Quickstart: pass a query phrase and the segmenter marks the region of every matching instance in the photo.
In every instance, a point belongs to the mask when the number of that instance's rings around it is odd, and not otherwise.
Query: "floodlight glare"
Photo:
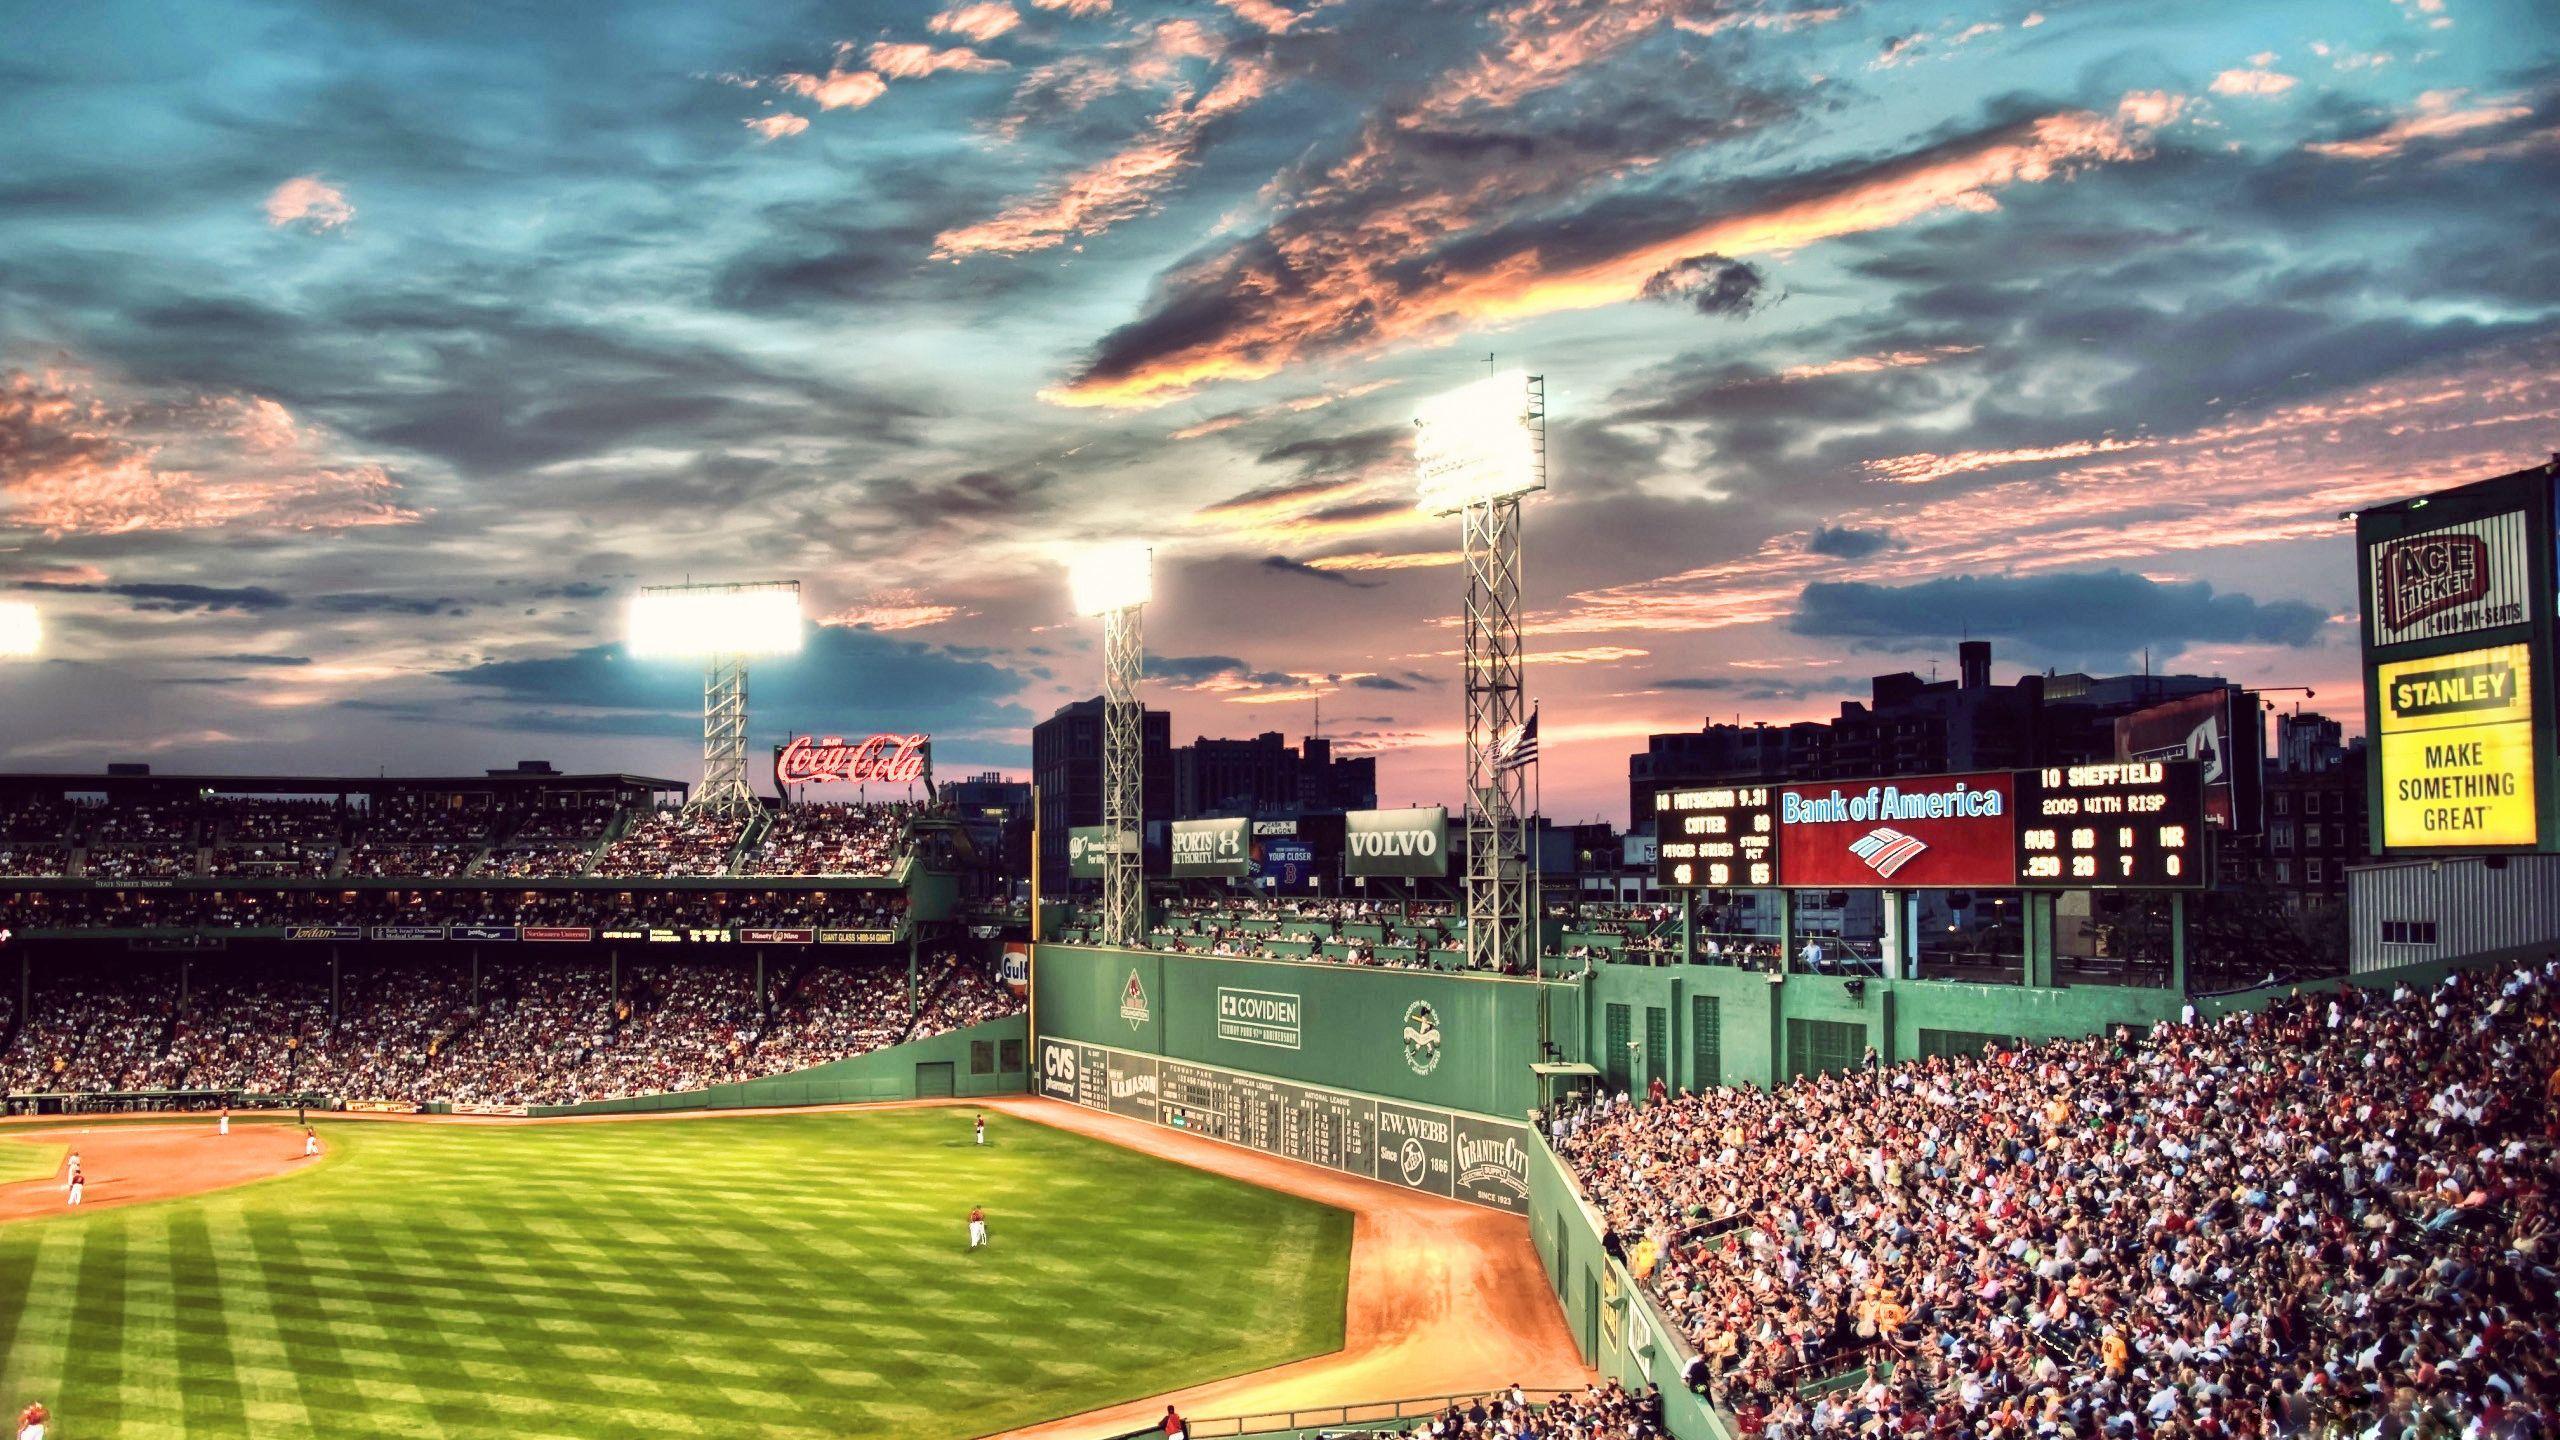
[[[1545,488],[1542,405],[1537,403],[1536,382],[1521,370],[1507,371],[1421,402],[1416,411],[1416,476],[1421,509],[1434,514],[1452,513],[1473,504],[1520,495]]]
[[[40,648],[42,628],[38,611],[30,602],[0,602],[0,657],[22,658],[35,656]]]
[[[1151,597],[1152,548],[1144,542],[1110,542],[1091,547],[1068,562],[1068,578],[1074,609],[1079,615],[1101,615],[1146,604]]]
[[[797,653],[802,646],[802,625],[797,582],[772,582],[754,585],[657,587],[644,589],[630,601],[626,644],[634,656],[653,658],[753,657]]]

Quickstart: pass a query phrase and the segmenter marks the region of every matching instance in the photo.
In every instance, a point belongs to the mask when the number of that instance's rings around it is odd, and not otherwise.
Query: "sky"
[[[2560,439],[2560,14],[2543,0],[2288,0],[1940,5],[1801,0],[966,0],[952,4],[0,4],[0,593],[43,608],[45,656],[0,672],[0,765],[441,773],[531,759],[693,778],[699,673],[621,653],[621,605],[641,584],[797,578],[815,626],[801,655],[753,670],[755,734],[931,731],[940,775],[1027,767],[1029,726],[1100,685],[1097,628],[1069,613],[1062,560],[1098,540],[1156,544],[1148,703],[1171,709],[1176,739],[1311,729],[1379,757],[1382,802],[1454,803],[1461,792],[1457,532],[1413,503],[1411,420],[1419,402],[1502,365],[1546,377],[1552,488],[1525,505],[1528,687],[1541,707],[1547,813],[1624,822],[1626,757],[1656,731],[1830,716],[1880,671],[1950,672],[1960,637],[1992,639],[1998,674],[2153,667],[2300,687],[2358,729],[2354,569],[2343,510],[2538,464]]]

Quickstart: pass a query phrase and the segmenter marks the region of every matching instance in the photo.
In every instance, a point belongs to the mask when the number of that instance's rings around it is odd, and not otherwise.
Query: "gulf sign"
[[[1776,787],[1779,879],[1781,886],[1830,889],[2005,888],[2017,884],[2015,778],[2006,771],[1891,780],[1847,785],[1816,783]]]

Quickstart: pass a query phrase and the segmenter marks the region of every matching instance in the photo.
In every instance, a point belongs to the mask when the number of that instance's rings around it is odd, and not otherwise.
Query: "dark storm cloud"
[[[1405,452],[1411,444],[1411,425],[1390,425],[1338,436],[1313,437],[1290,441],[1264,450],[1256,459],[1265,465],[1295,465],[1309,478],[1356,473]]]
[[[1347,683],[1355,688],[1383,691],[1410,692],[1416,690],[1415,686],[1390,676],[1378,674],[1356,676]]]
[[[1849,561],[1863,559],[1893,547],[1897,543],[1889,532],[1826,525],[1816,529],[1806,543],[1806,550],[1813,554]]]
[[[1146,678],[1189,684],[1225,675],[1245,673],[1249,668],[1241,658],[1220,655],[1160,656],[1150,654],[1143,658]]]
[[[1789,626],[1792,633],[1906,649],[1963,637],[2016,639],[2044,655],[2096,664],[2118,662],[2146,646],[2166,655],[2200,643],[2312,646],[2326,618],[2319,607],[2296,601],[2262,601],[2242,593],[2219,593],[2206,581],[2164,582],[2121,570],[2014,577],[1953,576],[1897,587],[1855,582],[1819,582],[1805,586]]]
[[[1011,701],[1023,678],[1003,666],[863,629],[821,625],[810,628],[803,650],[793,657],[757,662],[753,678],[755,709],[762,725],[817,729],[848,724],[850,717],[875,728],[963,733],[1000,730],[1028,723],[1028,713]],[[524,708],[526,715],[577,718],[588,729],[611,734],[664,735],[670,722],[698,716],[703,683],[700,669],[681,662],[634,661],[616,645],[598,645],[553,657],[492,662],[443,673],[445,677],[490,698]]]
[[[470,606],[466,601],[450,596],[427,597],[371,592],[342,592],[313,596],[309,603],[315,608],[338,615],[457,616],[468,613]]]
[[[1769,294],[1765,274],[1751,263],[1707,253],[1688,258],[1647,278],[1639,292],[1645,299],[1663,302],[1688,302],[1700,315],[1742,319],[1780,298]]]
[[[111,595],[131,600],[134,610],[165,613],[220,612],[261,613],[285,608],[293,602],[287,595],[263,586],[218,587],[184,583],[143,582],[118,584],[23,581],[17,587],[24,590]]]
[[[1355,589],[1374,589],[1384,582],[1374,580],[1363,580],[1347,573],[1322,568],[1284,556],[1272,555],[1260,562],[1263,568]]]

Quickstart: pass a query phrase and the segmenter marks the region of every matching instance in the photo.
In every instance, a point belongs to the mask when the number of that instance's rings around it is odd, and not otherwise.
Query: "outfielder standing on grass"
[[[44,1405],[40,1402],[28,1405],[20,1414],[17,1440],[45,1440],[49,1415]]]
[[[986,1143],[986,1127],[983,1114],[979,1114],[975,1120],[975,1143],[983,1147]]]
[[[981,1206],[973,1206],[968,1218],[969,1240],[969,1248],[973,1250],[983,1247],[987,1242],[987,1232],[984,1212]]]

